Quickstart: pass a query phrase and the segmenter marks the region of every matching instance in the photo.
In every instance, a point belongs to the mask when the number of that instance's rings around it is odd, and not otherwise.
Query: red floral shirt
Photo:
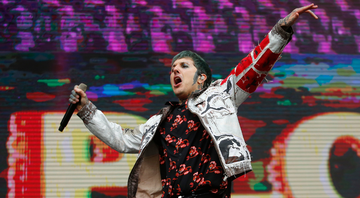
[[[161,175],[162,179],[163,191],[162,197],[169,197],[181,195],[191,195],[192,192],[201,193],[210,192],[216,194],[221,194],[228,188],[228,182],[224,178],[223,169],[211,138],[200,122],[199,118],[188,110],[186,104],[180,105],[176,103],[171,103],[173,111],[169,113],[167,117],[160,126],[155,137],[155,142],[159,145]]]

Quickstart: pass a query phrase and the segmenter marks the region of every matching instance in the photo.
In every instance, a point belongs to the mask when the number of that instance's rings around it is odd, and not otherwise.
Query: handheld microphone
[[[65,114],[61,122],[58,130],[61,132],[63,132],[64,129],[67,125],[72,115],[75,110],[77,105],[79,104],[77,102],[76,104],[70,103],[70,105],[69,105]],[[86,92],[87,86],[86,84],[81,83],[78,88],[84,91],[85,92]],[[80,103],[81,98],[80,96],[79,101]]]

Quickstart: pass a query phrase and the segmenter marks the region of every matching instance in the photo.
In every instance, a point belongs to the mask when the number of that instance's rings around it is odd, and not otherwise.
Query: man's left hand
[[[292,26],[296,22],[300,15],[301,14],[305,13],[309,13],[310,15],[316,19],[318,19],[317,15],[316,15],[310,10],[313,9],[317,9],[318,7],[317,5],[311,4],[300,8],[298,8],[294,9],[291,13],[284,18],[280,20],[280,25],[285,29],[287,29]]]

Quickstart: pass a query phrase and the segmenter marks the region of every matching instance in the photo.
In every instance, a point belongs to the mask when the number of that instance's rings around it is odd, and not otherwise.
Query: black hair
[[[197,69],[197,75],[205,74],[207,77],[207,79],[205,80],[203,88],[207,88],[211,83],[212,79],[212,74],[209,66],[201,56],[194,52],[187,50],[183,51],[182,51],[173,57],[171,65],[173,65],[175,61],[179,59],[188,57],[192,59],[194,62],[195,66]]]

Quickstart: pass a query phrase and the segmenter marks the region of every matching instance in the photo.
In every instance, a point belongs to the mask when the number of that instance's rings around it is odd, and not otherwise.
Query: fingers
[[[318,7],[316,4],[315,6],[312,2],[312,4],[299,8],[298,8],[297,12],[300,13],[306,12],[308,10],[313,9],[317,9]]]
[[[312,4],[305,6],[301,8],[299,9],[303,11],[304,11],[318,8],[318,6],[313,4],[312,2]]]
[[[74,88],[75,92],[82,97],[86,97],[86,94],[82,89],[81,90],[77,84]]]
[[[70,95],[69,98],[69,102],[75,104],[78,102],[79,102],[79,95],[74,91],[76,90],[72,90]]]
[[[76,90],[74,91],[82,97],[85,97],[86,96],[85,92],[77,87],[73,89]]]
[[[312,12],[311,9],[317,9],[318,7],[317,5],[311,4],[300,8],[298,8],[294,9],[292,12],[283,19],[280,20],[280,23],[281,27],[286,28],[287,28],[295,24],[301,14],[307,12],[305,13],[309,13],[313,18],[318,19],[317,15]]]
[[[298,14],[297,16],[301,14],[307,12],[305,13],[309,13],[313,18],[318,19],[318,16],[311,11],[311,9],[317,9],[318,7],[316,4],[315,6],[312,2],[312,4],[296,9],[296,13]]]
[[[86,93],[81,89],[80,90],[78,85],[77,85],[75,87],[74,85],[74,89],[71,92],[70,96],[69,97],[69,102],[75,104],[78,102],[79,102],[80,95],[83,99],[84,98],[86,97]]]
[[[305,11],[310,14],[310,15],[316,19],[319,19],[317,18],[319,17],[310,10]]]

